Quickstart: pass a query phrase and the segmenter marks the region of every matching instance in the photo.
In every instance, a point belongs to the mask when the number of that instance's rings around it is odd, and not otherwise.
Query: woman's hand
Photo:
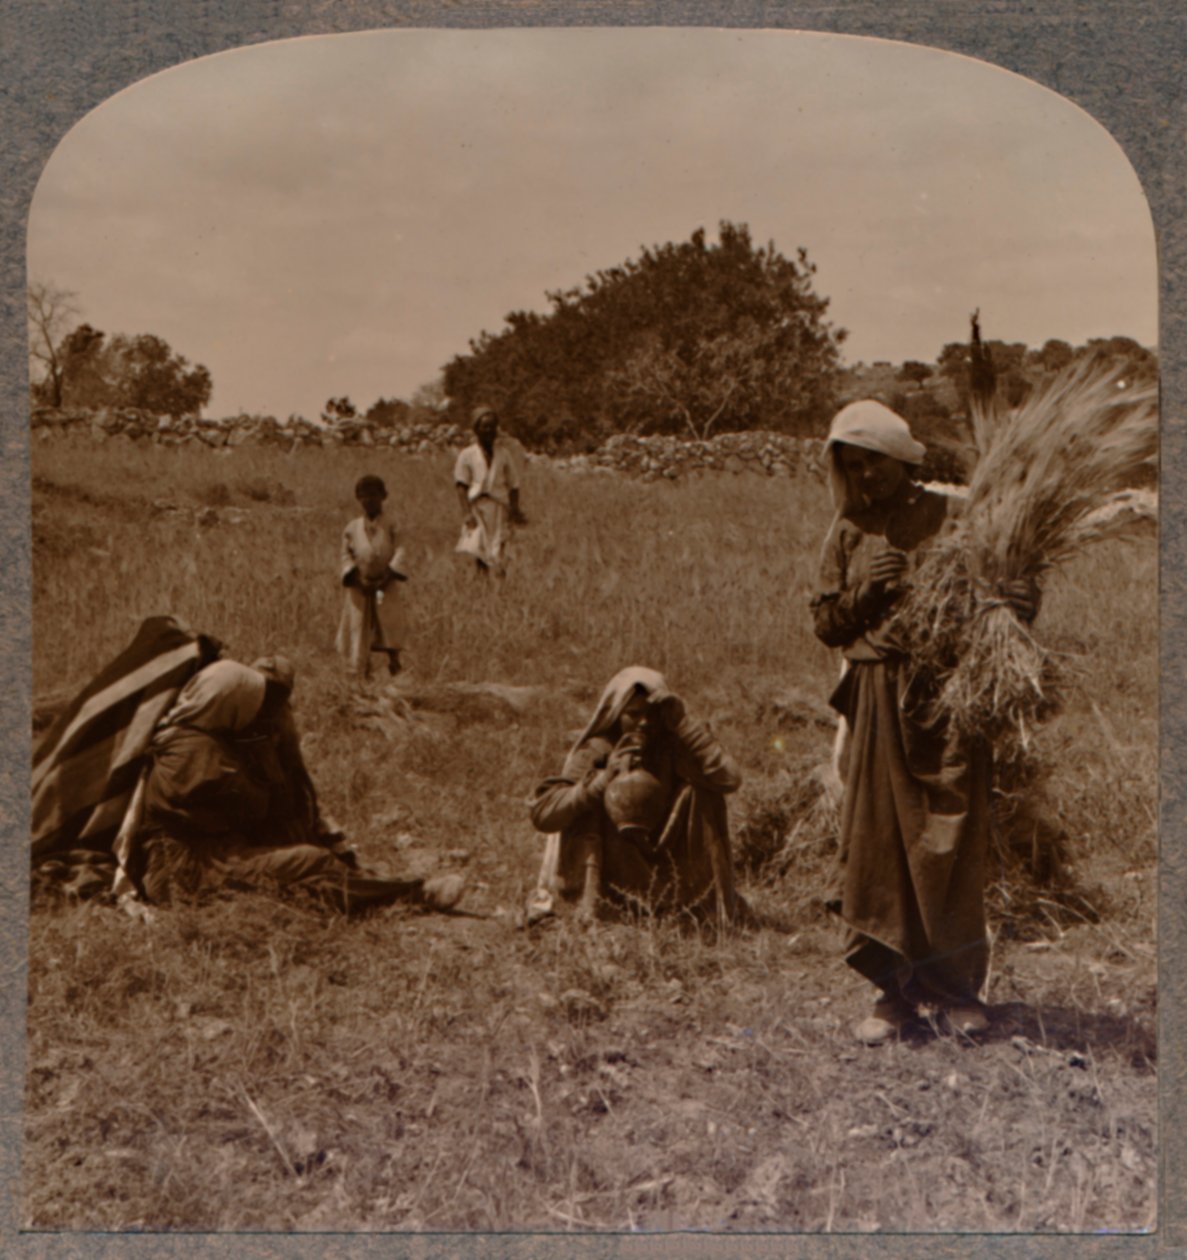
[[[621,759],[616,760],[613,752],[605,765],[596,769],[587,778],[585,784],[586,791],[592,798],[600,800],[608,787],[621,770],[625,768]]]
[[[868,619],[886,612],[903,592],[904,588],[901,580],[906,572],[908,560],[904,552],[884,544],[882,548],[873,555],[869,563],[867,575],[857,588],[855,606],[857,612]]]
[[[905,575],[908,564],[908,556],[902,551],[885,544],[872,558],[869,569],[869,581],[888,589],[900,585],[900,579]]]
[[[679,726],[685,715],[684,701],[679,696],[664,688],[658,688],[650,693],[648,700],[649,705],[658,715],[660,725],[671,732]]]

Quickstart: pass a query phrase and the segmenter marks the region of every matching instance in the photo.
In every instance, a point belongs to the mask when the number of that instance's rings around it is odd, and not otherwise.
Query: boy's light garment
[[[395,525],[381,512],[375,519],[369,519],[363,514],[350,521],[343,533],[341,556],[341,576],[344,581],[356,569],[363,580],[371,583],[389,580],[389,571],[399,573],[399,564],[402,558],[397,545],[397,533]]]
[[[397,567],[402,561],[402,549],[397,547],[396,527],[381,514],[372,520],[361,514],[348,524],[343,533],[340,573],[343,583],[356,571],[361,584],[345,586],[343,607],[336,640],[337,651],[347,659],[353,671],[362,677],[368,674],[372,652],[401,648],[404,644],[406,627],[399,587],[404,576]]]
[[[505,507],[510,505],[510,491],[520,488],[517,462],[509,449],[496,439],[489,463],[480,444],[476,442],[460,451],[455,464],[454,479],[456,483],[466,487],[468,499],[473,503],[487,496]]]

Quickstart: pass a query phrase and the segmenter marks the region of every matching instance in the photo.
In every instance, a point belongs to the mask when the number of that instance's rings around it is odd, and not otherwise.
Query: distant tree
[[[901,381],[914,383],[920,385],[934,374],[935,370],[932,366],[918,361],[905,361],[900,368],[896,378]]]
[[[418,387],[413,393],[410,401],[414,411],[422,414],[428,412],[438,413],[444,411],[448,403],[443,376],[439,376],[432,381]]]
[[[408,423],[412,410],[408,403],[398,398],[386,399],[380,398],[366,410],[365,419],[380,428],[392,428]]]
[[[340,398],[329,398],[321,413],[321,419],[328,424],[335,424],[345,420],[352,420],[357,418],[358,414],[357,409],[347,395]]]
[[[772,392],[794,397],[796,386],[794,364],[778,356],[778,330],[753,325],[697,343],[682,355],[664,347],[658,337],[651,338],[620,366],[607,374],[604,387],[621,424],[630,432],[652,429],[686,431],[692,438],[707,439],[727,414],[735,418],[733,428],[750,427],[735,421],[761,414]]]
[[[210,401],[212,382],[208,369],[201,365],[191,366],[186,358],[174,352],[166,341],[150,333],[128,338],[121,334],[113,337],[107,352],[118,388],[120,405],[134,407],[159,415],[183,416],[197,414]]]
[[[183,356],[174,353],[166,341],[149,333],[132,337],[119,333],[112,338],[85,322],[63,337],[55,348],[54,363],[34,394],[51,405],[95,408],[108,406],[138,408],[159,415],[181,416],[199,413],[211,397],[212,383],[209,371],[202,365],[191,366]]]
[[[59,405],[89,408],[98,408],[116,404],[119,400],[119,391],[106,343],[106,334],[84,322],[63,339],[60,348],[60,360],[62,367],[62,385]]]
[[[1065,341],[1057,339],[1048,339],[1039,350],[1031,351],[1027,358],[1028,364],[1044,373],[1055,373],[1060,371],[1073,361],[1074,355],[1072,347]]]
[[[41,365],[41,379],[33,381],[31,387],[34,400],[43,405],[61,407],[64,379],[64,368],[61,347],[66,331],[78,316],[75,293],[43,282],[33,282],[27,286],[27,316],[31,378],[35,369],[32,365]]]
[[[971,396],[988,397],[996,393],[1007,401],[1010,406],[1016,406],[1030,390],[1031,384],[1025,369],[1029,353],[1025,343],[1008,343],[997,340],[982,341],[978,310],[970,316],[970,336],[967,343],[947,343],[936,360],[940,374],[953,382],[961,408],[967,408]]]
[[[1142,346],[1133,339],[1125,336],[1090,339],[1086,346],[1082,348],[1077,357],[1089,356],[1122,368],[1131,380],[1150,382],[1158,377],[1158,360],[1155,353]]]
[[[813,291],[815,268],[802,249],[789,261],[770,244],[756,248],[746,226],[722,222],[714,245],[698,229],[687,242],[643,249],[639,258],[588,276],[583,286],[549,293],[550,314],[514,312],[506,317],[507,328],[497,335],[483,334],[445,368],[444,383],[453,414],[463,416],[479,401],[493,406],[529,444],[555,440],[560,433],[574,444],[613,431],[704,433],[758,427],[806,433],[820,427],[834,404],[839,345],[846,334],[825,322],[828,301]]]
[[[967,379],[970,356],[969,345],[964,342],[955,342],[945,344],[937,358],[937,364],[940,374],[950,379],[959,386],[963,384],[967,386]]]

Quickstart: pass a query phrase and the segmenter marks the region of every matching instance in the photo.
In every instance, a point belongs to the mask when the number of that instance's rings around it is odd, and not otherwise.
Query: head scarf
[[[291,694],[295,681],[295,671],[289,659],[281,655],[260,658],[252,663],[251,668],[257,671],[267,679],[282,685],[286,693]]]
[[[639,690],[649,695],[658,690],[668,690],[666,681],[661,673],[645,667],[631,666],[622,670],[614,676],[606,686],[595,710],[582,734],[573,746],[574,751],[593,737],[606,735],[614,727],[631,697]]]
[[[221,731],[238,732],[251,724],[258,715],[264,700],[266,683],[265,676],[259,670],[229,659],[221,659],[207,666],[188,681],[162,722],[162,726],[184,726],[212,733]]]
[[[926,454],[926,447],[912,437],[908,423],[890,408],[875,400],[854,401],[841,409],[833,419],[825,447],[825,456],[834,506],[840,513],[853,506],[854,497],[840,463],[838,445],[847,445],[859,447],[883,454],[910,466],[919,466]]]
[[[497,419],[497,415],[491,406],[483,404],[474,408],[471,414],[471,422],[472,426],[476,426],[483,417],[489,415]]]

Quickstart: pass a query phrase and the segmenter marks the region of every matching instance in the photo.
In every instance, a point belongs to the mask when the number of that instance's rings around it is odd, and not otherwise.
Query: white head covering
[[[853,402],[841,409],[833,419],[825,447],[825,455],[834,505],[838,511],[845,511],[850,505],[849,486],[839,463],[837,446],[841,444],[859,447],[883,454],[911,466],[919,465],[927,453],[925,446],[912,437],[908,423],[890,408],[875,400],[868,399]]]
[[[582,734],[573,746],[574,751],[591,738],[607,734],[617,722],[631,697],[640,689],[648,695],[658,690],[668,690],[666,681],[660,673],[646,667],[632,666],[622,670],[614,676],[606,686],[591,718]]]
[[[173,706],[162,721],[162,726],[186,726],[207,732],[243,730],[257,717],[264,701],[266,681],[264,675],[255,669],[234,660],[220,659],[207,666],[187,682]]]

